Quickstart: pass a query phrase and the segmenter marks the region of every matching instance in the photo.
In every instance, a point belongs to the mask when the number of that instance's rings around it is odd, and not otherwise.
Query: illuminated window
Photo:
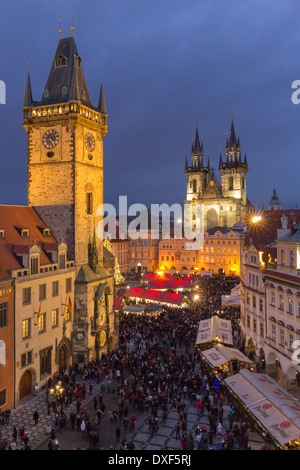
[[[22,321],[22,339],[28,338],[30,336],[31,332],[31,320],[30,318]]]
[[[54,309],[53,311],[52,309],[51,316],[51,324],[52,328],[56,327],[58,326],[59,310],[60,309]]]
[[[38,329],[39,333],[41,333],[45,331],[45,315],[46,315],[45,313],[41,313],[40,315],[39,313],[38,320]]]

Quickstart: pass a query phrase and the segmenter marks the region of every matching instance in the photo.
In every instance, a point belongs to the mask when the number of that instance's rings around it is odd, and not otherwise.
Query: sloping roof
[[[293,242],[300,243],[300,227],[297,225],[295,225],[291,230],[290,232],[285,235],[281,237],[276,240],[277,241]]]
[[[166,292],[162,292],[157,290],[145,289],[134,287],[130,287],[123,296],[127,297],[136,298],[140,298],[146,300],[162,303],[167,303],[179,306],[187,300],[184,295]]]
[[[300,401],[288,392],[273,379],[269,375],[250,372],[248,369],[242,369],[239,373],[225,379],[225,382],[239,399],[244,403],[247,408],[270,434],[281,446],[300,437]]]
[[[40,265],[52,264],[45,250],[48,243],[57,248],[57,241],[50,232],[50,236],[44,237],[40,228],[48,228],[36,212],[33,207],[5,205],[0,205],[0,228],[4,230],[4,240],[0,239],[0,278],[6,278],[10,277],[11,270],[18,269],[22,269],[21,265],[14,254],[28,253],[31,246],[35,243],[41,248]],[[25,228],[29,230],[29,238],[21,238],[21,228]]]
[[[93,271],[89,265],[82,265],[76,277],[75,282],[78,283],[83,283],[94,282],[98,280],[99,280],[99,276]]]
[[[167,279],[165,280],[149,280],[148,283],[148,288],[151,289],[180,289],[178,288],[190,289],[191,287],[191,280],[171,280]]]
[[[198,331],[196,341],[196,345],[218,340],[218,339],[224,343],[229,344],[233,344],[232,330],[231,321],[229,320],[222,319],[216,315],[208,319],[202,320],[199,323]]]
[[[49,90],[48,96],[44,95],[39,103],[33,103],[36,105],[46,105],[64,102],[71,100],[77,100],[88,107],[93,108],[90,99],[83,72],[82,66],[77,65],[77,59],[79,56],[74,37],[70,37],[60,39],[56,50],[46,85],[45,89]],[[59,56],[64,56],[67,60],[67,64],[63,66],[55,66],[55,59]],[[66,87],[66,92],[63,96],[62,91],[63,87]]]

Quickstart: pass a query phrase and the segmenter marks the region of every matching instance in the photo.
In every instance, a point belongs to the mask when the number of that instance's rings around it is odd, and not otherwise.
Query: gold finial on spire
[[[61,23],[62,19],[60,17],[59,19],[60,26],[59,29],[59,37],[61,40],[61,32],[62,34]]]
[[[72,33],[72,38],[74,35],[74,28],[73,21],[74,15],[73,14],[71,15],[72,23],[71,27]]]

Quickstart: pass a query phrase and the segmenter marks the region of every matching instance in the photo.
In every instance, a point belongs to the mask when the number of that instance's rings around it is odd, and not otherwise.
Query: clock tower
[[[40,101],[33,101],[30,77],[28,73],[23,110],[23,124],[28,136],[28,205],[34,207],[59,242],[63,239],[67,245],[69,257],[75,261],[77,275],[75,283],[74,340],[75,361],[88,360],[116,345],[116,337],[113,301],[114,284],[112,263],[106,260],[107,254],[102,241],[95,236],[95,228],[100,220],[96,215],[97,208],[103,203],[103,140],[107,132],[107,113],[102,82],[97,106],[92,105],[84,77],[81,58],[78,53],[74,36],[60,39],[51,66],[50,72]],[[91,259],[91,251],[97,252],[97,262]],[[103,305],[105,309],[105,321],[100,320],[100,309],[103,317]]]

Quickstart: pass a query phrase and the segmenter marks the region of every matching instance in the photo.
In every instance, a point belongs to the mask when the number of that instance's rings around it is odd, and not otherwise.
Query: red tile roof
[[[4,240],[0,239],[0,279],[6,278],[10,277],[11,270],[18,269],[23,269],[14,254],[28,253],[29,248],[34,242],[43,248],[44,243],[50,243],[57,248],[57,242],[51,233],[49,237],[44,237],[40,229],[48,228],[37,214],[33,207],[22,206],[0,205],[0,228],[4,230]],[[41,249],[40,264],[42,265],[52,263],[43,249]],[[29,230],[29,238],[22,238],[19,229],[25,228]]]
[[[140,298],[146,300],[150,300],[163,303],[168,303],[176,305],[181,305],[185,299],[184,295],[166,292],[161,292],[157,290],[151,290],[139,288],[131,287],[127,291],[124,295],[127,297]]]

